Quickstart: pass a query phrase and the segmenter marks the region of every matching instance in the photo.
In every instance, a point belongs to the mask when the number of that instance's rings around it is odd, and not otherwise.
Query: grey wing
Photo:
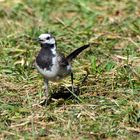
[[[60,77],[63,77],[69,75],[71,72],[71,66],[63,54],[59,54],[58,57],[58,61],[60,66],[60,70],[59,73]]]
[[[69,64],[65,56],[63,55],[65,54],[60,54],[59,52],[58,56],[58,60],[60,67],[66,67],[68,64],[69,66]]]

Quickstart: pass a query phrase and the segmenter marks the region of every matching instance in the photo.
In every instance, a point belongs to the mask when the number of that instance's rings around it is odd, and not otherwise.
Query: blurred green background
[[[28,0],[0,0],[0,139],[73,139],[77,140],[94,139],[139,139],[140,135],[140,83],[140,4],[139,0],[87,0],[36,0],[32,1]],[[87,72],[89,72],[88,78],[80,88],[80,94],[77,98],[64,100],[62,99],[56,100],[47,107],[42,107],[38,105],[44,94],[43,84],[43,80],[34,67],[34,60],[40,48],[39,44],[35,43],[32,39],[37,37],[42,33],[50,32],[56,37],[58,50],[67,54],[84,44],[91,42],[96,42],[101,44],[97,47],[93,46],[84,52],[73,62],[74,76],[74,81],[75,85],[79,85]],[[67,87],[70,83],[70,77],[58,83],[51,83],[50,86],[51,93],[58,90],[59,87],[63,86]]]

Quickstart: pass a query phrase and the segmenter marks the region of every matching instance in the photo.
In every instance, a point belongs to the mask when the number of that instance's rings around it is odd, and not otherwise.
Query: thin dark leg
[[[39,104],[43,105],[47,105],[48,104],[49,92],[48,83],[48,79],[44,79],[45,89],[45,97],[44,101]]]
[[[48,80],[49,79],[45,79],[44,81],[45,87],[45,98],[48,99],[49,93]]]
[[[71,72],[71,80],[72,88],[72,92],[74,92],[74,88],[73,81],[73,72]]]

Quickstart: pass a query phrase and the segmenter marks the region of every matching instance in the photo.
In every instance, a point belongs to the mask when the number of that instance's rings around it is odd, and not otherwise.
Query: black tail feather
[[[79,54],[85,49],[89,47],[90,45],[91,44],[86,44],[88,45],[85,45],[75,50],[66,57],[66,58],[68,61],[69,62],[70,62]]]

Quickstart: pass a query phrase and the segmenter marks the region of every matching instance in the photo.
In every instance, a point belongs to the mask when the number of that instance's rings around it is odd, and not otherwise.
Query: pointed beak
[[[42,40],[38,38],[33,38],[33,41],[37,42],[41,42]]]

